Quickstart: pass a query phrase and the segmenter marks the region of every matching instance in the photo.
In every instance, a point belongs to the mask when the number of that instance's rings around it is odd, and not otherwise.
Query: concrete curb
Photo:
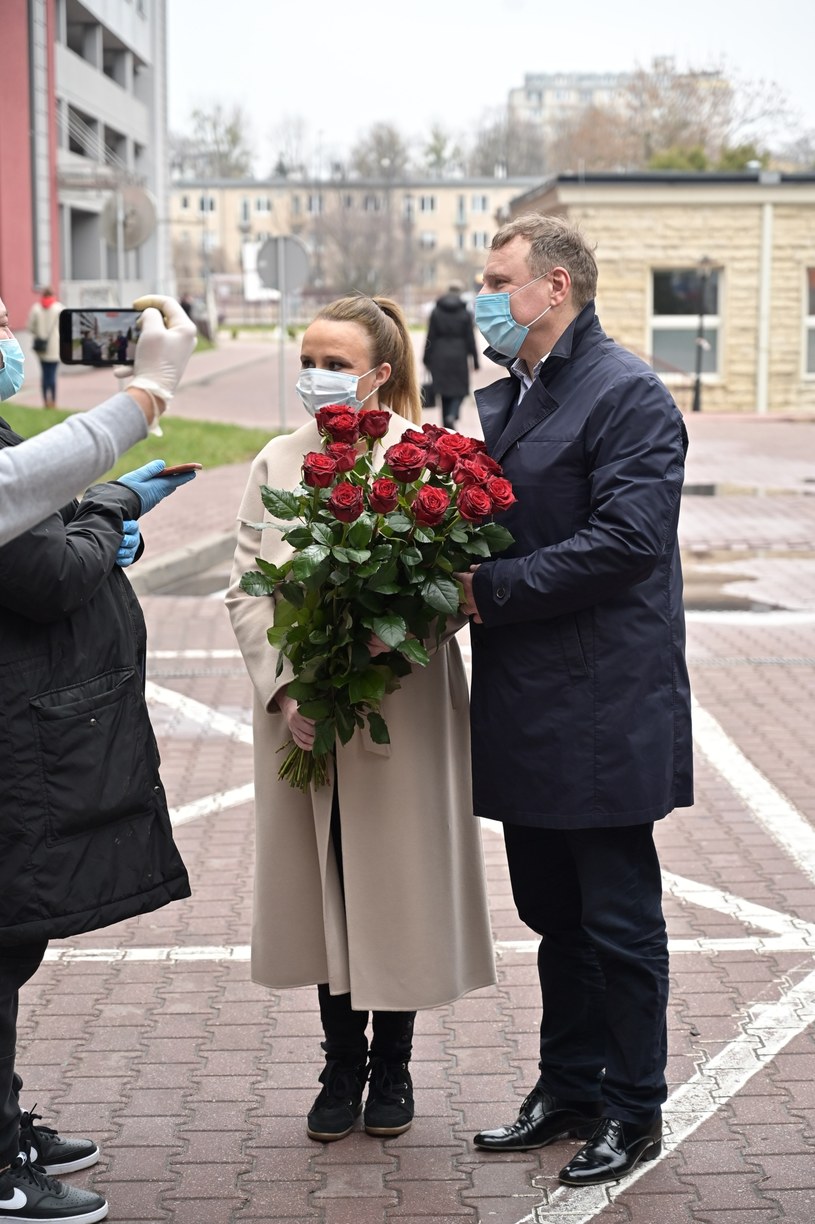
[[[218,564],[231,560],[235,547],[235,536],[233,531],[210,536],[193,544],[165,552],[154,560],[141,562],[128,576],[137,595],[151,594],[186,578],[195,576]]]

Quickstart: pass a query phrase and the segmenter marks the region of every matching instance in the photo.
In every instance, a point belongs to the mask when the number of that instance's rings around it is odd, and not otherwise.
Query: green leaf
[[[283,566],[279,567],[267,561],[260,557],[256,557],[256,562],[261,572],[269,578],[277,582],[285,578],[289,568],[289,562],[285,562]]]
[[[383,717],[378,713],[374,711],[370,711],[367,716],[368,723],[371,739],[374,743],[381,744],[390,744],[390,739],[387,726]]]
[[[385,678],[381,672],[373,666],[364,671],[351,676],[348,685],[349,700],[354,704],[380,701],[385,693]]]
[[[282,600],[286,602],[296,609],[300,609],[303,605],[306,597],[303,589],[299,584],[290,582],[280,583],[279,592]]]
[[[336,730],[342,744],[347,744],[353,736],[356,726],[356,722],[353,714],[343,703],[339,702],[336,706],[335,710]]]
[[[396,510],[385,516],[385,522],[390,529],[396,533],[404,533],[410,531],[413,526],[413,521],[406,515],[400,511]]]
[[[407,626],[403,618],[395,615],[386,615],[373,618],[372,625],[373,632],[391,649],[398,648],[405,639],[407,632]]]
[[[435,576],[426,580],[421,588],[421,593],[426,603],[436,611],[451,615],[457,613],[459,606],[459,586],[453,579],[442,576]]]
[[[486,523],[480,527],[479,534],[488,544],[491,554],[502,552],[514,543],[514,538],[508,530],[499,524],[495,523]]]
[[[283,533],[283,538],[294,550],[303,550],[313,543],[313,534],[310,528],[298,525],[289,529]]]
[[[240,584],[240,589],[252,596],[268,596],[274,593],[276,586],[275,581],[267,577],[263,574],[257,571],[251,571],[246,573],[241,577]]]
[[[312,544],[296,556],[292,563],[292,574],[298,581],[303,581],[312,575],[329,554],[329,549],[322,545]]]
[[[335,541],[335,537],[329,525],[314,521],[311,525],[311,534],[315,542],[325,545],[327,547],[331,547]]]
[[[490,557],[491,551],[488,540],[475,536],[462,546],[464,552],[471,556]]]
[[[334,546],[331,551],[333,555],[338,561],[356,565],[361,564],[369,560],[371,555],[370,550]]]
[[[449,532],[449,538],[453,541],[460,544],[467,542],[469,538],[469,532],[464,527],[456,526]]]
[[[287,628],[292,626],[297,623],[298,617],[298,608],[285,599],[278,599],[275,605],[274,618],[274,626]]]
[[[411,662],[425,667],[430,662],[430,656],[427,650],[421,641],[417,638],[408,638],[397,648],[400,654],[407,658]]]
[[[266,509],[276,518],[286,520],[297,518],[300,512],[300,499],[290,491],[273,488],[263,485],[260,490],[263,503]]]
[[[414,547],[407,547],[400,554],[401,560],[405,566],[415,566],[421,564],[424,558],[420,550]]]
[[[272,626],[267,631],[267,638],[270,644],[274,649],[281,650],[287,641],[288,635],[288,629],[284,627],[278,627]]]
[[[312,751],[315,756],[320,756],[325,755],[333,751],[336,738],[336,730],[334,722],[331,718],[317,723],[315,729],[315,737]]]
[[[306,683],[302,678],[297,678],[289,682],[287,689],[287,695],[291,697],[299,703],[317,699],[317,693],[314,685],[310,683]]]
[[[373,524],[369,516],[362,514],[352,525],[347,533],[346,540],[349,547],[353,549],[365,549],[371,540],[373,532]]]
[[[381,593],[395,593],[399,591],[399,585],[396,581],[397,575],[396,565],[392,564],[383,567],[378,574],[374,575],[368,583],[368,588],[373,591]]]

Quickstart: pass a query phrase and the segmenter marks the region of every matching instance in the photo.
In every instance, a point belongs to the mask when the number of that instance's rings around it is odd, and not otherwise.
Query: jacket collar
[[[521,404],[516,407],[519,390],[519,380],[510,370],[515,359],[499,354],[492,348],[487,349],[485,355],[510,371],[510,377],[499,381],[483,391],[476,392],[476,400],[486,443],[490,454],[499,461],[516,441],[558,407],[558,400],[550,393],[548,386],[565,365],[573,358],[587,338],[601,339],[603,333],[596,315],[595,304],[592,299],[581,311],[558,338]]]

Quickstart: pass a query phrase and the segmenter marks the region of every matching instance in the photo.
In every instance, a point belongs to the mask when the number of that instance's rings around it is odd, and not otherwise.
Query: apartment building
[[[170,288],[169,244],[165,206],[167,187],[165,0],[3,0],[4,73],[0,75],[0,102],[4,116],[0,131],[0,282],[15,320],[25,317],[38,285],[51,284],[67,304],[101,305],[130,300],[141,291]]]
[[[491,239],[512,198],[539,181],[531,178],[475,178],[375,180],[279,179],[259,180],[182,180],[173,184],[170,201],[173,259],[179,289],[201,294],[212,280],[231,295],[251,299],[253,291],[247,269],[258,246],[267,238],[289,233],[303,240],[309,253],[310,272],[305,294],[309,299],[328,298],[353,290],[391,294],[413,315],[447,288],[449,280],[458,280],[468,289],[475,287]]]

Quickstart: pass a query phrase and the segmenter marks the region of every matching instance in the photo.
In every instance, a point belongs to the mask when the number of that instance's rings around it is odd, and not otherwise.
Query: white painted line
[[[191,802],[181,807],[171,808],[169,815],[174,828],[202,817],[214,814],[254,800],[254,783],[249,783],[225,792],[216,793]]]
[[[743,1032],[671,1095],[663,1110],[665,1129],[662,1152],[656,1160],[640,1165],[621,1182],[610,1186],[575,1189],[562,1187],[546,1195],[546,1200],[517,1222],[521,1224],[587,1224],[641,1177],[653,1169],[706,1121],[789,1043],[815,1020],[815,976],[814,972],[775,1002],[752,1007],[742,1023]]]
[[[779,627],[811,624],[815,623],[815,610],[782,610],[762,612],[742,610],[715,611],[709,610],[685,610],[685,620],[690,623],[720,625],[756,625],[764,627]]]
[[[230,739],[248,744],[252,744],[252,729],[250,725],[242,721],[217,712],[213,708],[170,689],[158,685],[151,681],[146,681],[145,692],[148,703],[153,702],[165,705],[181,714],[185,717],[204,726],[209,730],[221,733]]]
[[[785,850],[811,881],[815,881],[815,830],[802,815],[781,793],[745,756],[714,717],[694,701],[693,712],[693,737],[697,748],[728,783],[774,840]]]
[[[241,659],[241,652],[237,649],[199,649],[177,650],[158,650],[147,650],[147,661],[157,660],[200,659]]]
[[[815,925],[747,900],[735,895],[663,870],[662,875],[664,888],[679,900],[726,914],[743,923],[782,935],[805,933],[815,939]]]
[[[124,948],[115,947],[105,948],[63,947],[51,943],[47,949],[44,960],[52,962],[69,963],[84,961],[117,963],[122,962],[166,962],[199,961],[217,962],[228,961],[248,961],[250,957],[250,945],[222,946],[150,947]]]

